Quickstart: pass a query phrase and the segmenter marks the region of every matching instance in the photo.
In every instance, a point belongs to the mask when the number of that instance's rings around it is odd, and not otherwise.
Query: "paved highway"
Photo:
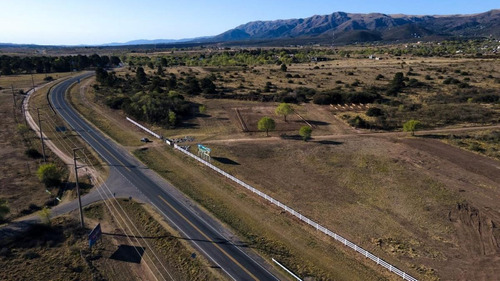
[[[89,145],[93,147],[106,163],[124,177],[131,185],[135,186],[166,219],[205,256],[224,271],[229,277],[235,280],[280,280],[265,268],[237,246],[230,242],[218,231],[222,227],[213,221],[208,222],[207,216],[198,214],[161,186],[167,182],[160,184],[149,175],[141,168],[143,165],[115,143],[96,130],[78,115],[65,99],[64,95],[70,85],[85,77],[92,76],[92,72],[67,80],[53,87],[49,99],[55,110]]]

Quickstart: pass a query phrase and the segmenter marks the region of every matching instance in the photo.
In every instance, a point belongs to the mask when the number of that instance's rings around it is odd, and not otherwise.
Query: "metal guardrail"
[[[331,231],[325,227],[296,211],[277,200],[240,180],[236,178],[224,171],[175,144],[174,143],[174,148],[205,165],[229,179],[235,182],[282,209],[318,230],[340,242],[346,246],[351,248],[355,251],[374,262],[406,280],[413,281],[417,281],[417,279],[380,258],[359,246],[339,235]]]

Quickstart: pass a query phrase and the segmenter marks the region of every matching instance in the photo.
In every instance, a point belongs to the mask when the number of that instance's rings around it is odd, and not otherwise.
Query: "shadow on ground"
[[[239,163],[225,157],[212,157],[212,159],[218,162],[223,164],[234,165],[240,165]]]
[[[139,264],[145,251],[145,248],[137,246],[121,245],[120,245],[116,251],[111,255],[110,259]]]
[[[340,145],[344,143],[342,142],[341,142],[330,140],[322,140],[320,141],[316,141],[317,143],[327,145]]]

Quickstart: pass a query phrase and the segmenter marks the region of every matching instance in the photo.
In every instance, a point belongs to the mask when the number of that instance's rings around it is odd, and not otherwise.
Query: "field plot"
[[[257,123],[261,118],[266,116],[274,118],[276,123],[276,131],[281,132],[294,131],[298,131],[300,127],[306,125],[306,124],[298,115],[293,113],[287,116],[287,119],[286,123],[281,117],[276,117],[274,112],[275,106],[255,106],[257,107],[235,108],[236,114],[241,116],[242,124],[244,124],[244,128],[249,128],[245,131],[258,132]]]
[[[391,261],[404,261],[407,267],[415,269],[424,280],[443,279],[464,279],[492,278],[500,260],[498,245],[500,234],[494,223],[500,221],[500,216],[493,200],[484,200],[489,197],[498,198],[500,178],[486,178],[467,168],[442,159],[436,153],[416,144],[381,138],[353,138],[306,143],[289,141],[274,143],[241,143],[211,144],[214,159],[228,159],[240,165],[233,165],[215,161],[220,166],[292,207],[353,241]],[[463,176],[458,180],[453,173],[458,173]],[[470,161],[481,161],[480,157]],[[458,153],[454,150],[446,153]]]

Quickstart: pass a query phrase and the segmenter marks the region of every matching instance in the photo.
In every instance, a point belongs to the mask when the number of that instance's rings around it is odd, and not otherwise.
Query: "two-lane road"
[[[115,170],[147,197],[151,204],[157,208],[173,226],[180,232],[202,253],[210,260],[218,266],[231,278],[235,280],[278,280],[275,276],[241,249],[226,239],[217,229],[222,227],[219,225],[215,226],[216,222],[212,220],[209,222],[166,191],[157,181],[153,180],[141,169],[143,165],[134,158],[122,148],[96,130],[78,115],[64,98],[67,89],[79,79],[92,75],[92,72],[67,80],[55,86],[50,93],[50,101],[54,108],[63,118],[104,160],[110,167]],[[166,181],[162,184],[169,185]]]

